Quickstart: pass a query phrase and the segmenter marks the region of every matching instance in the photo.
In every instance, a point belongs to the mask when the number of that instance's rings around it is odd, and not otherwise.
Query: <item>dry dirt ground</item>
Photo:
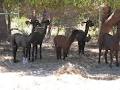
[[[78,55],[78,49],[77,42],[74,42],[71,47],[70,50],[69,56],[64,61],[62,60],[57,60],[52,39],[48,40],[50,41],[44,41],[42,51],[43,59],[39,61],[39,56],[38,59],[34,62],[29,62],[25,64],[22,63],[22,59],[21,50],[20,48],[17,54],[17,59],[21,61],[18,63],[13,63],[12,60],[12,52],[9,44],[7,43],[1,43],[0,46],[0,90],[102,90],[106,89],[113,90],[120,90],[120,85],[119,87],[120,79],[120,67],[116,67],[114,63],[113,62],[113,66],[111,69],[108,64],[107,66],[104,62],[104,58],[102,56],[101,60],[101,64],[97,64],[98,58],[98,49],[96,41],[90,41],[86,46],[85,51],[85,55]]]

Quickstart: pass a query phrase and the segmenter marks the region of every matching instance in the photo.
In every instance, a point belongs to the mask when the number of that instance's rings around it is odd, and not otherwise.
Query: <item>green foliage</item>
[[[18,30],[20,33],[29,34],[30,32],[31,31],[26,31],[27,28],[25,27],[27,27],[25,23],[25,21],[28,19],[24,17],[19,18],[17,17],[12,19],[12,23],[11,28],[18,28]],[[28,30],[30,30],[29,28]]]
[[[20,15],[23,16],[27,16],[31,14],[31,10],[35,9],[37,12],[37,14],[40,14],[43,10],[44,8],[48,8],[47,9],[50,13],[54,19],[53,22],[54,20],[53,24],[59,26],[68,27],[77,26],[77,24],[83,21],[84,21],[89,18],[93,20],[94,20],[95,26],[95,28],[98,28],[99,24],[98,25],[99,16],[101,12],[99,12],[100,6],[100,5],[104,3],[108,3],[112,8],[113,10],[117,8],[120,8],[120,0],[3,0],[4,2],[4,6],[6,7],[7,11],[12,12],[17,12],[18,8],[19,9]],[[22,22],[21,20],[20,22]],[[97,33],[96,31],[95,33]]]
[[[16,7],[18,7],[18,2],[19,4],[18,0],[4,0],[4,5],[8,12],[10,10],[15,10]]]

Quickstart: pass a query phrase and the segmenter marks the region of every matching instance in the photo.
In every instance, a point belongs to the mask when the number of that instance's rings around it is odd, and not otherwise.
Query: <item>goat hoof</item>
[[[109,67],[112,68],[112,65],[110,63]]]
[[[30,60],[29,62],[34,62],[34,60]]]
[[[20,62],[17,60],[12,61],[15,63],[16,63]]]
[[[31,62],[34,62],[34,59],[32,59]]]
[[[104,62],[107,64],[108,64],[108,62]]]
[[[116,66],[119,67],[119,63],[116,63]]]
[[[98,65],[99,64],[102,62],[98,61]]]
[[[42,59],[42,57],[39,58]]]
[[[61,59],[64,61],[65,61],[65,59]]]
[[[37,57],[34,58],[37,59]]]

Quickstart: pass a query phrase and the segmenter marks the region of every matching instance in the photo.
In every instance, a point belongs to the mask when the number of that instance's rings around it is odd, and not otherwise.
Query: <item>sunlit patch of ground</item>
[[[89,48],[89,49],[86,50],[93,52],[94,53],[99,53],[98,48],[92,49]]]
[[[52,75],[48,76],[41,77],[37,76],[34,76],[22,75],[19,73],[2,73],[4,74],[0,74],[0,89],[3,90],[108,90],[106,89],[113,90],[120,90],[119,84],[120,80],[118,79],[119,80],[110,81],[98,80],[100,81],[96,80],[87,79],[80,77],[82,76],[76,75],[70,75],[66,74],[59,76]]]

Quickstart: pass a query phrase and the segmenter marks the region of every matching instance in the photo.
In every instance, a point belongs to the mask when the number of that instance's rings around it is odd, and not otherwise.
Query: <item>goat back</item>
[[[79,30],[79,31],[76,35],[77,42],[78,41],[86,41],[85,32],[81,30]]]
[[[15,33],[17,34],[13,34],[12,37],[12,45],[16,44],[17,46],[22,47],[26,46],[28,41],[28,35],[21,34],[19,33]]]
[[[62,47],[62,48],[66,47],[67,37],[63,35],[58,35],[54,37],[54,41],[55,47]]]
[[[112,46],[113,48],[114,41],[113,36],[107,33],[104,33],[101,38],[102,38],[102,41],[100,45],[104,46],[102,47],[104,48],[111,49]]]

